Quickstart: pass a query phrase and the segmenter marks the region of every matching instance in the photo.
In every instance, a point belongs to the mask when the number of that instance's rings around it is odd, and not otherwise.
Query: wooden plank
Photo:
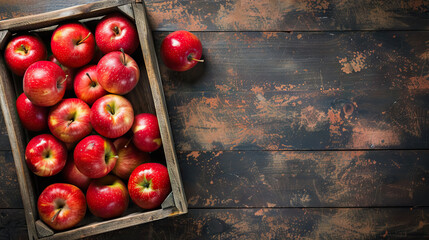
[[[154,46],[152,34],[147,21],[145,9],[143,3],[134,3],[132,4],[136,21],[136,26],[138,30],[140,43],[151,91],[152,91],[153,100],[159,125],[163,148],[168,169],[173,195],[176,207],[181,213],[187,213],[187,205],[180,173],[177,158],[169,117],[167,110],[165,98],[159,70],[157,58]]]
[[[21,208],[23,207],[20,193],[19,188],[16,171],[12,154],[10,151],[4,152],[6,151],[0,151],[0,166],[1,164],[0,173],[0,179],[2,179],[0,186],[0,208]]]
[[[292,239],[380,239],[384,238],[421,239],[428,236],[428,208],[314,208],[310,209],[290,208],[257,208],[255,209],[190,209],[188,214],[176,217],[89,237],[84,239],[98,240],[133,239],[143,236],[150,239]],[[4,221],[12,221],[16,223],[3,229],[13,229],[18,231],[11,232],[11,236],[23,236],[25,232],[20,221],[24,214],[22,209],[12,210],[6,210],[0,209]]]
[[[257,151],[193,152],[180,152],[179,157],[183,179],[189,206],[193,208],[223,208],[266,207],[370,207],[393,206],[427,206],[429,183],[429,150],[415,151],[391,151]]]
[[[35,234],[36,233],[34,225],[37,210],[36,207],[34,192],[32,190],[34,186],[31,177],[28,167],[26,166],[24,154],[25,148],[24,143],[25,136],[22,128],[19,122],[19,118],[15,110],[15,100],[17,97],[11,81],[13,81],[7,70],[3,58],[0,58],[0,104],[10,141],[17,175],[19,182],[19,188],[21,193],[23,205],[26,210],[26,219],[28,227],[28,233],[30,238],[36,237]]]
[[[99,235],[89,238],[95,240],[132,239],[142,236],[146,236],[150,239],[346,239],[380,239],[384,238],[419,239],[427,237],[429,229],[428,224],[429,212],[427,208],[410,209],[406,208],[362,208],[352,209],[348,208],[342,209],[303,209],[293,208],[289,209],[279,208],[258,208],[254,209],[190,209],[189,213],[176,218],[165,219],[160,221],[114,232],[110,234]]]
[[[427,30],[429,26],[428,2],[417,0],[395,0],[387,2],[373,0],[357,1],[341,1],[329,0],[315,1],[311,0],[295,1],[272,1],[228,0],[213,1],[209,0],[201,1],[184,0],[180,1],[149,0],[145,1],[148,8],[149,18],[153,24],[152,28],[159,31],[171,31],[179,29],[185,29],[193,31],[309,31],[332,30],[412,30]]]
[[[205,62],[186,72],[181,73],[168,70],[161,62],[160,68],[177,149],[182,151],[205,150],[262,150],[315,149],[427,149],[429,145],[429,122],[427,116],[429,112],[429,75],[427,71],[427,42],[429,32],[356,32],[334,33],[291,33],[281,32],[271,33],[249,32],[198,32],[198,37],[203,41]],[[166,33],[157,33],[155,39],[158,47]]]
[[[331,30],[428,30],[428,4],[426,0],[393,0],[388,2],[375,0],[353,1],[324,0],[316,1],[311,0],[293,1],[269,1],[219,0],[215,1],[209,0],[196,1],[188,0],[177,1],[173,0],[148,0],[144,1],[147,6],[149,19],[151,23],[151,28],[158,31],[171,31],[181,29],[185,29],[193,31],[308,31]],[[2,3],[0,11],[0,19],[8,19],[56,10],[82,4],[96,2],[96,0],[88,0],[66,1],[46,0],[31,4],[22,0]]]
[[[104,14],[110,12],[117,7],[123,5],[128,4],[132,2],[131,0],[105,0],[107,1],[102,1],[69,7],[70,8],[61,9],[45,13],[33,14],[29,16],[25,16],[18,18],[14,18],[0,21],[0,30],[7,29],[13,31],[24,30],[28,30],[50,26],[65,20],[76,19],[82,18],[83,16],[88,17]]]

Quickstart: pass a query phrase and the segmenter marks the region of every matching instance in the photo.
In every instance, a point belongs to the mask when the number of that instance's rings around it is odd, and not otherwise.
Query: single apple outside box
[[[0,51],[10,47],[10,54],[1,54],[5,61],[0,61],[0,96],[2,110],[8,129],[27,222],[29,237],[33,239],[76,239],[186,213],[187,204],[180,176],[158,65],[157,55],[152,41],[146,41],[152,38],[143,3],[130,0],[107,0],[39,15],[0,21]],[[150,169],[153,174],[145,176],[147,181],[140,182],[146,194],[138,196],[138,185],[128,184],[142,180],[137,177],[144,167]],[[201,61],[199,53],[189,55],[192,62]],[[26,36],[21,42],[7,45],[18,36]],[[20,53],[25,61],[20,63],[14,59]],[[46,46],[50,46],[53,54],[47,58]],[[100,218],[96,220],[84,216],[93,215]],[[128,204],[130,194],[134,204]],[[164,154],[150,153],[163,150]],[[37,34],[24,35],[30,31]],[[113,201],[116,207],[109,208]],[[88,203],[89,212],[85,211]],[[102,203],[103,196],[107,202]]]

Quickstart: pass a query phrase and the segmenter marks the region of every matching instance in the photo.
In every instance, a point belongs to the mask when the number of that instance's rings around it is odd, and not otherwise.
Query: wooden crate
[[[26,145],[32,135],[22,127],[15,106],[15,102],[22,90],[22,79],[14,75],[7,69],[2,55],[0,59],[0,94],[1,106],[7,129],[12,150],[26,217],[26,222],[30,239],[75,239],[128,227],[172,216],[183,214],[187,212],[187,204],[179,171],[165,99],[152,37],[145,12],[144,3],[130,0],[108,0],[85,5],[81,5],[47,13],[7,20],[0,21],[0,50],[4,50],[5,45],[13,34],[20,31],[34,31],[42,35],[49,33],[60,23],[70,20],[76,20],[90,23],[111,12],[122,12],[135,21],[138,30],[141,52],[133,54],[140,67],[141,73],[140,81],[134,90],[125,96],[132,102],[136,114],[143,112],[150,112],[157,115],[163,144],[163,150],[160,155],[163,161],[167,166],[171,182],[172,192],[163,203],[161,208],[150,211],[146,211],[132,204],[122,217],[109,220],[101,220],[88,213],[84,220],[77,226],[69,230],[58,232],[52,230],[39,219],[37,208],[37,199],[44,186],[46,180],[36,176],[27,168],[24,155]]]

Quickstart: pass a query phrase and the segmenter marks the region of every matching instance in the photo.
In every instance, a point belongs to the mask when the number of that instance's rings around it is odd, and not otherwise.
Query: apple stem
[[[124,146],[124,149],[125,147],[126,149],[132,140],[132,136]]]
[[[88,39],[91,34],[91,32],[89,32],[87,36],[78,42],[77,45],[81,44],[82,43],[87,39]]]
[[[65,78],[65,79],[60,82],[60,86],[65,83],[63,82],[66,82],[68,77],[68,76],[67,74]]]
[[[205,61],[201,59],[192,58],[194,57],[190,57],[187,59],[194,61],[196,61],[202,63]]]
[[[59,214],[63,208],[61,208],[57,211],[59,212],[56,212],[54,216],[52,217],[51,222],[54,222],[56,218]]]
[[[91,86],[93,87],[97,86],[96,85],[95,81],[93,81],[89,74],[90,73],[86,73],[87,77],[89,78],[91,82]]]
[[[124,48],[120,48],[121,53],[122,51],[123,57],[123,63],[125,66],[125,59],[126,61],[125,57],[125,53],[123,49]]]
[[[68,126],[73,123],[73,120],[69,120],[69,122],[67,123],[67,127]]]
[[[28,51],[26,47],[22,44],[21,43],[21,47],[27,55]]]

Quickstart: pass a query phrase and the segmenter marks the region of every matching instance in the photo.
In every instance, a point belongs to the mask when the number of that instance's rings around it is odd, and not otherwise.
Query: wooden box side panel
[[[170,180],[172,187],[175,204],[178,210],[183,213],[187,213],[187,203],[181,178],[170,124],[168,114],[159,68],[152,36],[147,19],[145,9],[143,3],[132,3],[133,7],[135,19],[141,45],[142,52],[148,76],[153,97],[153,99],[159,124],[164,150],[169,172]]]
[[[32,181],[31,175],[27,167],[25,160],[25,135],[15,108],[15,100],[17,97],[15,91],[12,77],[8,72],[3,57],[0,57],[0,103],[4,118],[14,159],[19,185],[26,216],[26,222],[28,229],[29,237],[32,238],[37,236],[35,226],[35,220],[37,216],[37,211],[33,189],[34,189],[34,185]]]
[[[92,16],[101,15],[104,13],[108,12],[120,5],[130,4],[133,0],[108,0],[71,7],[59,10],[35,15],[0,21],[0,30],[7,29],[13,31],[26,30],[46,27],[52,25],[54,25],[62,21],[84,17],[88,18]]]

